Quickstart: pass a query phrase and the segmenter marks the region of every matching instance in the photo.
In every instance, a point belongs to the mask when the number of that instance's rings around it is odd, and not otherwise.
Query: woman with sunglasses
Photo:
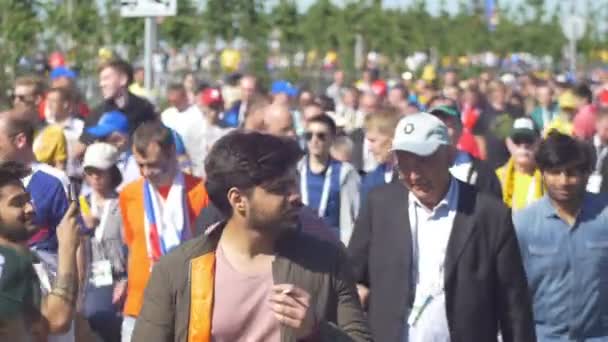
[[[336,135],[337,128],[333,119],[325,114],[311,118],[307,123],[304,136],[306,140],[307,156],[299,163],[300,182],[302,202],[317,212],[318,216],[324,219],[328,226],[334,229],[342,242],[347,245],[351,235],[355,219],[358,213],[360,196],[360,177],[354,167],[348,163],[338,161],[331,157],[330,150]]]
[[[540,170],[538,168],[535,161],[534,154],[540,140],[540,136],[538,132],[535,128],[534,123],[530,118],[525,117],[515,120],[507,144],[511,156],[506,164],[496,171],[502,186],[503,200],[507,206],[511,208],[515,211],[523,208],[542,197],[544,193]]]

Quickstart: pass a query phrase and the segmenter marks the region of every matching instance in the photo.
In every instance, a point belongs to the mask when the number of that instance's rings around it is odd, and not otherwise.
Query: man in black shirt
[[[488,163],[494,170],[503,165],[508,160],[510,155],[506,145],[506,140],[513,125],[514,120],[522,114],[514,108],[507,102],[505,85],[502,82],[496,81],[490,84],[488,104],[482,113],[473,131],[474,136],[483,136],[485,141],[485,146],[479,146],[483,156],[484,154]]]
[[[128,91],[128,86],[132,83],[133,77],[133,70],[130,64],[121,60],[112,60],[102,66],[99,70],[100,86],[104,102],[87,117],[86,127],[96,125],[102,114],[108,112],[117,110],[123,113],[127,116],[131,133],[142,123],[146,121],[153,120],[157,118],[153,105],[146,100],[135,95]],[[85,145],[92,143],[95,139],[91,136],[87,134],[85,129],[80,138],[80,142]]]

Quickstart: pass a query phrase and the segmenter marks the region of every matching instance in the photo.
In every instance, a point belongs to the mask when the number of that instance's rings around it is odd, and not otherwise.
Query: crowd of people
[[[250,74],[232,76],[238,86],[196,80],[192,73],[166,89],[167,108],[159,108],[147,100],[130,63],[115,58],[99,66],[100,105],[91,110],[77,89],[75,73],[62,65],[44,77],[24,76],[15,80],[12,105],[0,114],[0,336],[7,341],[373,341],[603,341],[608,339],[608,195],[608,71],[592,83],[536,74],[500,75],[493,69],[463,80],[457,69],[445,69],[439,79],[382,79],[378,70],[363,70],[361,79],[350,84],[344,71],[336,70],[331,84],[320,93],[285,80],[275,80],[267,90]]]

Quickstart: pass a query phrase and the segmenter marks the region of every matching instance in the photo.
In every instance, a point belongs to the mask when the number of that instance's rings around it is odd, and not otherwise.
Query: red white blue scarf
[[[144,195],[144,223],[148,254],[152,265],[159,260],[161,256],[166,254],[186,240],[191,237],[189,217],[187,208],[184,175],[180,172],[176,176],[172,184],[167,197],[164,201],[155,187],[146,180],[143,187]]]

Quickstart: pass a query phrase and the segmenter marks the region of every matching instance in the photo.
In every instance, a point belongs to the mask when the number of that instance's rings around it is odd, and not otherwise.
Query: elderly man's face
[[[432,155],[423,157],[409,152],[401,151],[396,151],[396,156],[398,164],[399,176],[404,184],[414,195],[419,201],[429,208],[434,208],[445,195],[449,184],[450,177],[449,168],[451,164],[449,149],[447,146],[441,146]]]

